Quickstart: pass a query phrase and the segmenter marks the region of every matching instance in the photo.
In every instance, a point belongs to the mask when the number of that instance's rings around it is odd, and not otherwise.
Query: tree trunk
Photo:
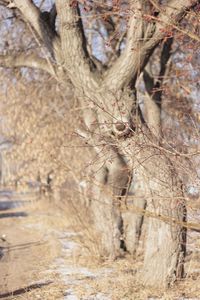
[[[126,202],[126,210],[122,213],[123,223],[123,233],[125,246],[127,251],[131,254],[136,254],[139,243],[142,227],[144,216],[144,212],[146,205],[146,189],[144,183],[143,177],[141,173],[141,168],[137,164],[133,167],[132,182],[128,194],[128,199]]]
[[[177,279],[182,277],[184,272],[183,266],[186,246],[186,233],[183,227],[183,223],[186,217],[186,213],[184,200],[181,183],[178,179],[175,171],[170,160],[166,156],[163,150],[147,148],[151,146],[146,145],[145,149],[140,152],[141,164],[143,167],[143,177],[145,182],[145,186],[148,188],[147,203],[147,210],[146,215],[149,216],[147,235],[146,240],[144,264],[143,268],[139,277],[141,282],[146,285],[165,287],[170,285]]]
[[[184,274],[183,263],[184,265],[185,247],[185,234],[184,229],[180,226],[173,224],[168,224],[164,221],[151,218],[149,221],[148,228],[147,239],[146,243],[144,264],[140,278],[140,282],[147,286],[167,287],[171,285],[178,279],[182,278]],[[184,207],[182,206],[179,213],[178,220],[182,221]],[[152,212],[159,212],[152,207],[148,206],[148,209]],[[159,209],[160,212],[165,211],[165,209]],[[170,214],[166,216],[171,217]],[[178,212],[178,209],[174,211]]]
[[[93,172],[92,180],[93,190],[93,195],[91,203],[91,207],[93,216],[93,221],[96,229],[100,236],[101,244],[101,250],[102,254],[114,259],[123,253],[122,236],[123,228],[123,224],[121,212],[121,197],[126,190],[130,179],[129,170],[125,161],[116,148],[112,146],[107,145],[100,151],[98,151],[97,162],[92,166],[94,171]],[[99,147],[95,147],[96,151],[99,150]]]
[[[127,252],[133,255],[137,255],[137,250],[139,245],[139,241],[141,233],[144,215],[145,214],[140,212],[145,209],[146,204],[146,200],[144,199],[134,199],[133,203],[134,209],[133,206],[130,210],[128,209],[125,213],[124,211],[122,215],[123,223],[123,235],[125,248]],[[135,213],[133,212],[136,211]]]

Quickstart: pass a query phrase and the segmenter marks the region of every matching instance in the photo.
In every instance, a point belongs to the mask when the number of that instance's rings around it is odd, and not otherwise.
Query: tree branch
[[[153,134],[157,139],[159,139],[161,135],[161,113],[160,108],[155,102],[152,96],[150,96],[147,92],[144,97],[144,109],[145,121],[148,127]]]
[[[126,46],[122,54],[115,63],[108,71],[105,75],[104,81],[105,85],[109,87],[109,89],[113,90],[124,87],[130,82],[132,73],[135,66],[135,59],[143,44],[143,23],[141,10],[142,10],[141,0],[136,0],[131,3],[130,9],[130,14],[129,21],[127,27],[128,28],[127,33]],[[151,31],[154,31],[152,24],[150,24],[151,29],[149,30],[149,34],[151,37]]]
[[[57,0],[56,3],[57,12],[59,17],[60,24],[60,28],[61,42],[64,59],[64,65],[66,69],[73,84],[78,88],[82,90],[86,87],[93,85],[93,87],[98,87],[98,85],[90,71],[89,61],[86,56],[84,49],[85,47],[83,37],[80,31],[80,25],[79,27],[80,18],[78,14],[78,4],[76,1],[73,7],[73,1],[70,6],[70,1],[61,0]]]
[[[39,9],[34,5],[33,1],[29,0],[14,0],[12,6],[10,7],[15,7],[19,9],[26,20],[34,29],[38,35],[50,52],[52,55],[52,52],[55,57],[60,59],[60,51],[61,49],[59,36],[55,35],[55,31],[51,28],[49,24],[42,19],[42,15]]]
[[[7,55],[0,55],[0,66],[3,67],[11,68],[20,67],[25,67],[36,68],[45,71],[54,76],[55,76],[55,73],[52,65],[51,67],[46,60],[37,56],[33,54],[27,55],[24,53],[20,53],[22,54],[14,55],[13,54]]]
[[[161,52],[160,63],[160,70],[158,78],[158,79],[155,83],[153,77],[148,73],[146,69],[144,69],[143,76],[143,78],[147,92],[145,97],[144,98],[144,117],[148,126],[151,131],[158,139],[160,138],[162,134],[161,129],[161,115],[162,95],[163,93],[162,86],[165,74],[169,64],[168,64],[171,54],[171,50],[173,42],[173,38],[169,38],[164,44]]]
[[[198,0],[171,0],[167,6],[163,6],[161,11],[159,17],[153,17],[157,21],[156,25],[149,23],[145,40],[142,43],[141,38],[141,29],[140,29],[142,20],[135,19],[134,13],[132,13],[130,18],[129,25],[127,40],[127,44],[123,54],[121,56],[107,73],[104,79],[104,86],[106,86],[110,89],[114,91],[127,85],[131,80],[131,85],[134,85],[138,75],[142,72],[144,68],[155,48],[159,43],[166,35],[166,26],[173,29],[173,24],[175,27],[177,23],[180,22],[187,10],[199,2]],[[153,30],[155,32],[152,34]]]

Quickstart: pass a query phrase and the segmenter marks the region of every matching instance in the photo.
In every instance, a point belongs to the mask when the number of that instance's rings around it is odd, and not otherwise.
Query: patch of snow
[[[79,300],[75,294],[73,293],[72,289],[68,289],[64,297],[64,300]]]
[[[68,238],[81,235],[83,234],[80,232],[63,232],[62,234],[64,235],[60,238]]]
[[[26,224],[22,227],[26,228],[41,229],[43,228],[43,224],[39,223],[28,223],[30,224]]]
[[[62,279],[63,283],[67,286],[72,286],[67,289],[65,293],[64,300],[78,300],[78,298],[73,291],[73,286],[77,286],[81,284],[81,281],[87,278],[96,279],[107,276],[114,271],[110,269],[104,268],[96,270],[89,270],[88,268],[77,266],[73,264],[67,264],[64,258],[60,257],[60,258],[55,259],[52,269],[53,270],[59,273]],[[79,235],[82,233],[70,232],[61,232],[56,235],[60,237],[59,238],[62,248],[63,253],[64,251],[64,257],[68,256],[73,256],[73,251],[81,246],[69,238]],[[111,300],[111,297],[102,293],[95,294],[91,288],[88,284],[84,285],[89,292],[91,290],[92,295],[86,298],[84,296],[80,299],[85,300]]]
[[[111,298],[102,293],[98,293],[97,295],[93,296],[93,295],[86,299],[89,300],[110,300]],[[84,300],[86,300],[85,298]]]
[[[77,243],[73,242],[74,241],[65,240],[61,240],[62,248],[63,251],[67,251],[71,253],[71,251],[78,247]]]
[[[57,269],[61,275],[62,275],[65,282],[65,283],[69,284],[69,278],[65,277],[67,276],[76,275],[83,275],[85,277],[94,277],[94,278],[98,276],[99,275],[93,272],[92,272],[86,268],[81,267],[77,267],[68,265],[59,265]],[[77,282],[78,284],[78,281]]]
[[[198,199],[200,194],[199,191],[199,186],[195,185],[189,185],[188,187],[187,185],[186,191],[189,197],[191,197],[195,199]]]
[[[102,293],[99,293],[95,295],[92,295],[86,298],[87,297],[83,297],[80,299],[85,300],[111,300],[111,298],[106,295]],[[79,300],[77,296],[73,293],[72,289],[68,289],[70,290],[67,290],[65,297],[64,295],[64,300]]]

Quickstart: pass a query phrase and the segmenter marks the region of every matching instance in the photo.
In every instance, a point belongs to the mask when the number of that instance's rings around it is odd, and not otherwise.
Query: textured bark
[[[146,201],[145,197],[140,197],[134,196],[134,200],[132,202],[132,208],[122,213],[123,227],[123,236],[125,247],[128,252],[133,255],[137,254],[142,227],[144,215],[144,211],[146,206]]]
[[[109,170],[105,167],[100,166],[102,168],[98,171],[95,170],[95,182],[93,185],[93,198],[91,203],[91,207],[93,215],[93,218],[96,230],[100,233],[102,254],[114,259],[119,256],[122,252],[120,247],[122,234],[122,219],[118,199],[119,195],[114,194],[112,187],[108,185],[108,181],[113,180],[112,175],[116,176],[116,170],[119,177],[120,169],[116,169],[114,174]],[[120,183],[115,180],[114,184]],[[124,176],[122,176],[122,177],[124,181]]]
[[[143,284],[148,286],[167,287],[172,285],[177,279],[181,279],[184,274],[185,242],[186,244],[185,235],[185,231],[182,226],[171,224],[167,224],[164,222],[159,220],[151,219],[148,224],[147,243],[145,254],[144,265],[141,273],[140,280]],[[181,204],[180,207],[175,210],[174,214],[177,220],[183,221],[184,204]],[[157,209],[156,208],[148,206],[150,211],[166,214],[166,208],[169,210],[168,206],[162,209]],[[168,216],[172,217],[170,212]],[[177,202],[172,204],[177,205]]]
[[[182,277],[184,273],[183,267],[185,254],[186,238],[185,229],[182,227],[186,217],[186,213],[184,199],[181,182],[180,182],[171,162],[162,151],[149,149],[146,149],[140,153],[143,170],[143,177],[146,184],[147,192],[147,210],[156,216],[155,218],[149,218],[146,242],[144,264],[140,277],[140,280],[143,284],[148,285],[164,287],[171,285],[177,279]]]
[[[89,143],[94,151],[95,155],[95,161],[92,165],[93,172],[91,176],[92,186],[92,194],[91,207],[94,225],[100,236],[101,244],[101,254],[108,256],[113,259],[121,255],[123,251],[122,246],[123,221],[121,211],[122,201],[123,201],[122,197],[127,191],[128,184],[130,181],[130,172],[127,164],[117,148],[111,143],[113,143],[112,139],[103,137],[97,131],[90,134],[86,131],[79,131],[79,133],[87,138],[87,143]],[[94,114],[90,116],[94,118]],[[95,130],[94,126],[92,129]]]

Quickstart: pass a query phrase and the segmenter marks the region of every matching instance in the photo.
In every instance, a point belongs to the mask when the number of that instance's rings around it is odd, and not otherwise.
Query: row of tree
[[[91,165],[90,176],[92,188],[89,204],[95,227],[101,237],[101,244],[105,255],[116,258],[126,251],[132,254],[136,253],[141,233],[144,215],[148,218],[143,267],[139,275],[142,284],[157,286],[168,286],[184,275],[184,261],[186,249],[187,208],[183,187],[183,171],[177,168],[177,163],[182,157],[186,160],[198,153],[190,153],[190,149],[182,146],[182,135],[189,140],[191,123],[198,120],[198,116],[193,113],[193,106],[198,104],[195,94],[197,87],[196,79],[198,74],[195,68],[197,46],[199,42],[198,32],[199,0],[171,0],[167,1],[147,0],[117,1],[57,0],[48,7],[47,1],[17,0],[11,1],[1,0],[0,4],[12,11],[6,19],[15,18],[29,28],[35,40],[30,50],[6,51],[0,57],[0,66],[8,68],[24,67],[37,68],[48,73],[69,90],[69,85],[73,88],[82,122],[77,123],[76,133],[84,144],[91,148],[90,153],[94,160]],[[171,105],[172,110],[178,106],[180,114],[184,112],[185,122],[175,122],[173,118],[169,121],[167,109]],[[4,50],[8,49],[10,45],[4,44]],[[196,143],[195,137],[190,143]],[[176,115],[177,120],[183,119]]]

